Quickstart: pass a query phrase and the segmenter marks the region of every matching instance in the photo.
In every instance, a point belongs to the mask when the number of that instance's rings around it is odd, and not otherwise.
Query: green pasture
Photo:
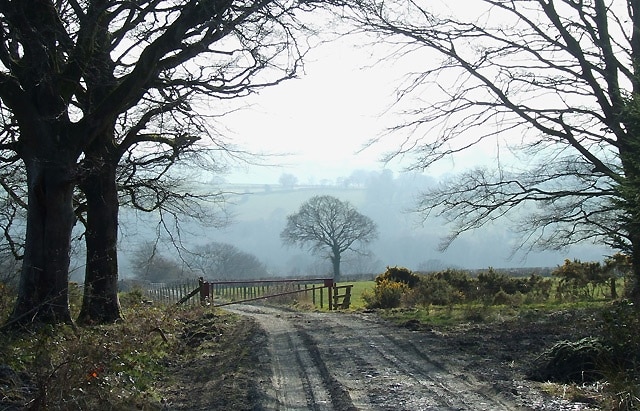
[[[375,281],[358,281],[354,282],[348,282],[338,284],[341,285],[353,284],[350,308],[355,310],[360,309],[366,308],[363,300],[362,295],[364,291],[372,291],[375,286]]]
[[[312,297],[311,292],[305,293],[291,297],[281,302],[288,303],[293,303],[303,309],[312,309],[328,311],[328,293],[327,288],[323,288],[323,284],[315,284],[315,305]],[[354,282],[341,282],[337,284],[340,287],[352,284],[350,310],[357,310],[366,308],[362,296],[363,292],[367,290],[370,291],[375,287],[375,281],[358,281]],[[340,288],[338,293],[342,294],[346,291]],[[321,305],[320,298],[322,294],[322,303]],[[306,287],[311,288],[311,284]]]

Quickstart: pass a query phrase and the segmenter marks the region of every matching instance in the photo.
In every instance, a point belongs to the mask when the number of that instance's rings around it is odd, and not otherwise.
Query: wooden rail
[[[334,285],[333,288],[334,293],[333,296],[333,308],[337,308],[348,309],[350,305],[351,299],[351,292],[353,285],[349,285],[341,286]],[[344,294],[340,294],[340,290],[344,290]],[[329,309],[331,310],[331,306]]]
[[[158,285],[148,290],[147,295],[151,300],[169,303],[175,303],[179,305],[187,303],[193,304],[197,302],[218,307],[246,302],[271,299],[276,301],[299,294],[308,299],[310,297],[313,305],[324,309],[325,300],[329,310],[340,309],[348,309],[350,305],[352,284],[339,286],[330,279],[301,279],[238,281],[206,281],[201,277],[197,283],[193,282],[188,284]]]

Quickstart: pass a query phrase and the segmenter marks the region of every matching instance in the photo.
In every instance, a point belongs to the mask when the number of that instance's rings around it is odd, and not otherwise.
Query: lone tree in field
[[[68,303],[68,276],[71,234],[78,215],[74,199],[81,187],[86,200],[86,232],[88,257],[85,299],[81,317],[102,322],[116,319],[120,316],[117,298],[117,232],[119,199],[116,182],[119,165],[125,161],[137,168],[148,166],[151,152],[172,161],[203,136],[211,135],[203,119],[215,102],[248,94],[253,89],[275,84],[293,76],[306,49],[293,38],[301,24],[293,12],[312,5],[274,0],[181,0],[177,1],[46,0],[0,1],[0,111],[2,115],[0,133],[0,161],[10,163],[21,161],[26,178],[26,227],[22,268],[17,299],[10,323],[71,321]]]
[[[558,249],[587,240],[623,250],[631,255],[636,279],[632,297],[640,302],[640,4],[637,0],[531,0],[527,1],[487,0],[466,1],[463,8],[447,8],[440,2],[401,0],[355,0],[347,16],[394,47],[389,58],[410,58],[409,64],[419,62],[401,88],[397,104],[406,116],[389,134],[401,141],[396,154],[415,154],[414,169],[422,170],[461,151],[508,145],[509,150],[498,151],[492,165],[471,169],[424,193],[418,206],[421,213],[442,216],[453,224],[451,234],[442,242],[445,249],[458,235],[509,214],[516,223],[514,228],[522,234],[521,248]]]
[[[340,266],[342,254],[349,250],[356,252],[362,252],[358,245],[364,246],[377,238],[378,234],[376,224],[368,217],[361,214],[348,202],[339,200],[333,196],[315,196],[303,204],[298,212],[287,217],[287,224],[280,236],[284,244],[307,246],[312,251],[318,253],[326,252],[328,257],[332,262],[334,278],[336,282],[340,280]]]

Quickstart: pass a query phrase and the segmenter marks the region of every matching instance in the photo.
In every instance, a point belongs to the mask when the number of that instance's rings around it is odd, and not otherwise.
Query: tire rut
[[[518,410],[577,410],[569,404],[545,400],[541,394],[521,380],[514,380],[501,374],[501,381],[493,380],[482,362],[478,363],[458,352],[440,336],[428,332],[415,332],[388,324],[374,315],[347,313],[298,312],[266,306],[237,305],[228,310],[255,318],[269,336],[268,346],[272,374],[269,386],[264,387],[265,397],[263,409],[285,411],[295,410],[382,411],[444,411],[463,410],[467,411]]]
[[[348,395],[341,385],[332,378],[320,355],[316,345],[304,331],[295,325],[301,319],[301,315],[265,307],[243,306],[227,309],[232,312],[253,317],[268,334],[268,349],[271,365],[271,386],[265,387],[265,400],[264,409],[282,411],[311,410],[315,411],[346,410],[352,409]]]
[[[354,320],[352,316],[346,314],[334,316],[331,327],[314,327],[310,322],[309,329],[320,329],[329,334],[332,342],[324,347],[326,351],[326,360],[337,373],[342,373],[342,380],[349,380],[352,390],[366,390],[366,395],[359,395],[360,401],[354,401],[358,408],[376,410],[517,410],[522,408],[491,391],[490,387],[479,383],[473,379],[447,369],[441,360],[436,359],[409,339],[413,337],[401,329],[390,329],[383,325]],[[429,347],[428,342],[423,340],[423,347]],[[329,323],[325,319],[321,319],[322,323]],[[339,370],[351,370],[347,372]]]

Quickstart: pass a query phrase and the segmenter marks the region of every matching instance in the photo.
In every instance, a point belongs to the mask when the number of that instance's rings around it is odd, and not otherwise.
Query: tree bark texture
[[[70,260],[70,239],[75,220],[72,198],[74,185],[72,179],[75,164],[71,162],[52,161],[48,162],[39,158],[25,159],[28,189],[28,209],[24,259],[16,304],[10,322],[25,324],[32,322],[71,322],[68,298],[68,271]]]
[[[87,204],[87,215],[85,236],[87,253],[83,302],[78,321],[83,324],[104,323],[113,322],[121,318],[121,312],[118,296],[118,266],[117,253],[118,213],[119,207],[116,180],[116,166],[106,161],[100,168],[92,170],[82,183],[81,188],[85,195]]]
[[[334,253],[331,257],[331,258],[333,269],[334,282],[336,283],[340,281],[341,274],[340,270],[341,260],[341,256],[340,251],[335,251],[334,249],[333,253]]]

